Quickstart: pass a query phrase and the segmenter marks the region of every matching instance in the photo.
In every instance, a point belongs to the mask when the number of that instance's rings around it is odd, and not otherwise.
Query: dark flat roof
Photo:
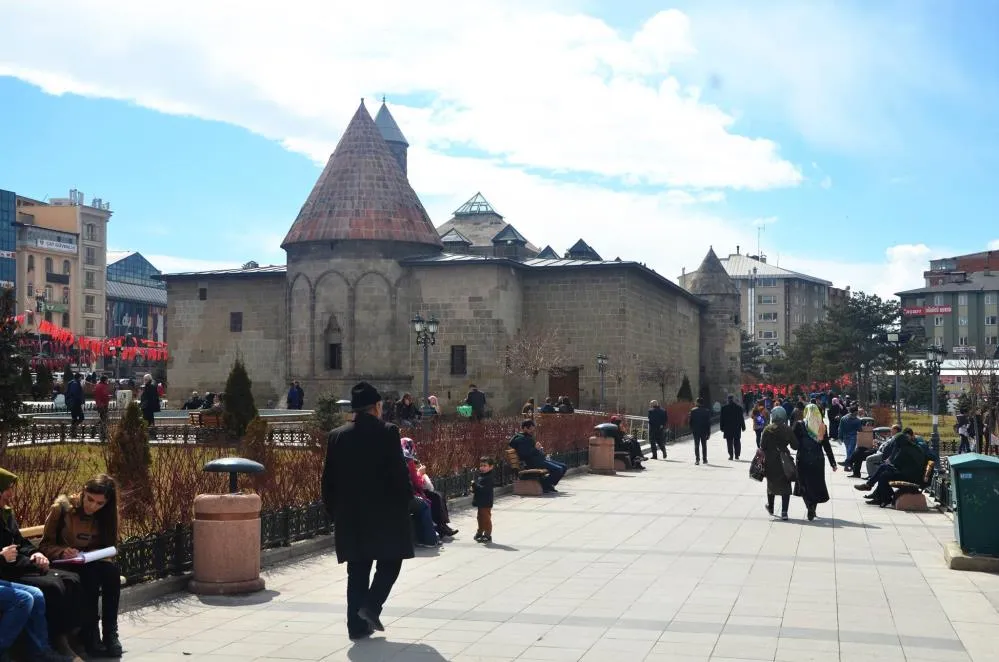
[[[286,265],[267,265],[264,266],[246,269],[239,268],[192,272],[169,273],[152,276],[154,279],[163,281],[199,279],[204,278],[230,276],[264,276],[285,274],[287,270]]]

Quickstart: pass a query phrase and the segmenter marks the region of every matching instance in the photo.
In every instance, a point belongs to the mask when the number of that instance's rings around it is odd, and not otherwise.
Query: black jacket
[[[466,403],[471,406],[474,412],[480,415],[484,413],[486,404],[486,397],[480,390],[473,390],[468,393],[465,400]]]
[[[492,508],[494,501],[494,470],[484,474],[482,473],[478,474],[473,483],[473,497],[472,506],[478,508]]]
[[[42,574],[29,558],[40,550],[22,536],[17,522],[10,508],[4,508],[0,513],[0,549],[14,544],[18,550],[17,557],[14,562],[8,562],[0,556],[0,580],[15,581],[26,575],[37,575]]]
[[[157,385],[151,382],[143,386],[140,396],[140,407],[143,412],[151,412],[155,413],[160,411],[160,402]]]
[[[737,404],[733,402],[722,406],[720,412],[720,428],[725,435],[733,437],[737,437],[741,431],[745,431],[745,420],[742,408]]]
[[[545,468],[544,463],[546,459],[544,453],[537,448],[535,438],[531,435],[527,435],[523,433],[517,433],[511,439],[509,443],[510,447],[514,448],[524,468],[533,469],[538,469]]]
[[[711,412],[708,408],[701,406],[697,406],[691,410],[689,417],[689,424],[692,433],[706,437],[710,435],[711,431]]]
[[[323,501],[335,527],[335,546],[339,563],[358,560],[405,559],[414,558],[414,542],[409,508],[414,495],[407,466],[402,454],[399,428],[367,414],[358,414],[355,420],[330,432],[322,482]]]
[[[667,411],[661,407],[656,407],[648,409],[648,421],[650,429],[662,429],[668,422],[668,418]]]

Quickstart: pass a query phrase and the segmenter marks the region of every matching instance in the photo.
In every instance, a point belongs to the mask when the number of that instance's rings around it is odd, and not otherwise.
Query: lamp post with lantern
[[[422,345],[423,349],[423,393],[424,409],[429,406],[429,347],[436,344],[436,335],[439,329],[439,321],[432,315],[426,321],[418,312],[411,321],[412,327],[416,335],[416,341],[417,345]]]
[[[605,407],[605,374],[609,360],[607,356],[603,354],[598,354],[596,358],[597,367],[600,377],[600,410],[603,411]]]
[[[931,447],[934,453],[939,457],[939,449],[940,441],[938,425],[938,401],[939,377],[946,353],[940,346],[932,345],[926,349],[926,368],[931,377],[931,412],[932,420]]]

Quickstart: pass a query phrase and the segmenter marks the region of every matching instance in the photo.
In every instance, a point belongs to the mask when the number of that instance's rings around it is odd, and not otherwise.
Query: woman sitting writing
[[[86,483],[79,495],[58,497],[45,522],[43,537],[39,547],[50,559],[72,559],[80,553],[115,546],[118,538],[118,513],[115,481],[107,474],[100,474]],[[79,565],[73,565],[66,568],[79,575],[83,596],[80,638],[90,656],[121,657],[122,648],[118,633],[118,610],[120,598],[120,572],[116,563],[110,558]],[[98,633],[98,619],[103,625],[103,642]],[[102,609],[98,618],[98,600],[99,596]]]

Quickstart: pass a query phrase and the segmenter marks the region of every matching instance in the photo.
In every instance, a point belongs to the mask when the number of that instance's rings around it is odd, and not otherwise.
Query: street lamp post
[[[436,344],[436,335],[439,329],[439,321],[432,315],[428,320],[424,320],[418,312],[411,321],[412,326],[416,336],[416,343],[423,346],[423,393],[424,407],[429,406],[429,346]]]
[[[600,377],[600,410],[603,411],[605,404],[605,375],[609,359],[605,354],[598,354],[596,358],[597,366]]]
[[[895,364],[895,385],[895,404],[897,424],[902,427],[902,413],[900,391],[900,375],[902,363],[901,349],[903,345],[909,342],[912,336],[909,332],[890,332],[884,335],[887,343],[896,349]]]
[[[931,447],[934,453],[939,457],[939,447],[940,441],[938,425],[938,403],[939,377],[941,369],[946,353],[941,347],[935,346],[929,346],[926,351],[926,367],[931,376],[931,410],[932,422]]]

